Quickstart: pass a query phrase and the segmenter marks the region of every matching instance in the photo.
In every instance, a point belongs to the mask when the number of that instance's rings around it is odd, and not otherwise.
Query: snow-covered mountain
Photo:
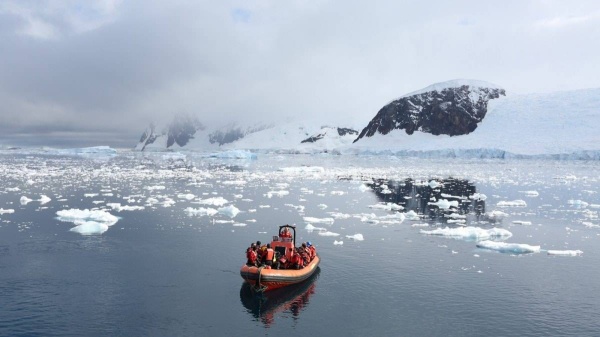
[[[600,124],[600,88],[556,93],[519,95],[506,95],[504,89],[486,82],[458,80],[437,84],[403,96],[383,107],[357,138],[358,125],[330,124],[336,126],[323,126],[320,121],[290,122],[266,126],[259,124],[250,127],[233,124],[218,128],[207,128],[195,118],[179,117],[162,129],[152,126],[147,129],[136,149],[141,150],[182,150],[205,151],[248,150],[256,152],[296,153],[389,154],[404,156],[501,158],[510,157],[527,157],[593,159],[600,159],[600,137],[597,128]]]
[[[460,136],[440,135],[417,131],[410,135],[403,130],[393,130],[387,134],[376,133],[370,137],[364,137],[345,150],[351,153],[381,153],[402,155],[434,157],[438,156],[447,157],[532,157],[555,158],[600,159],[600,134],[597,129],[600,124],[600,88],[542,94],[509,95],[488,101],[487,115],[472,133]]]
[[[273,126],[265,124],[258,124],[250,126],[242,126],[235,123],[230,123],[226,125],[211,129],[206,126],[196,117],[184,114],[180,114],[175,116],[171,123],[160,129],[152,122],[143,133],[139,143],[134,148],[139,151],[157,151],[185,149],[202,151],[205,150],[214,150],[218,149],[222,146],[236,141],[244,137],[249,134],[267,129]]]
[[[505,90],[496,85],[487,82],[468,80],[454,80],[433,85],[418,91],[403,96],[384,106],[362,131],[356,141],[364,137],[370,137],[376,134],[381,134],[385,135],[396,129],[403,129],[409,136],[416,131],[438,135],[448,135],[452,136],[468,134],[477,128],[478,123],[482,121],[487,112],[488,101],[505,95]]]

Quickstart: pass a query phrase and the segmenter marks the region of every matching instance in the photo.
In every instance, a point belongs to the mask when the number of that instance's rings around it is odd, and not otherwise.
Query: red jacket
[[[254,249],[249,249],[247,252],[247,264],[252,265],[256,265],[257,257],[256,251],[252,250]]]

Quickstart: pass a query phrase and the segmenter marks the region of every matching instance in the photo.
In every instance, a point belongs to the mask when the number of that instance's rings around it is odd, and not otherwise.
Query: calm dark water
[[[433,160],[375,157],[297,156],[261,155],[254,161],[209,159],[195,155],[123,153],[112,157],[71,157],[32,153],[26,154],[0,153],[0,209],[15,211],[0,213],[0,336],[161,336],[170,335],[253,336],[257,335],[414,336],[600,336],[600,244],[599,211],[600,164],[592,162],[446,160]],[[239,276],[245,249],[253,240],[267,241],[282,223],[297,224],[299,240],[315,243],[322,260],[319,272],[306,283],[259,297],[251,292]],[[541,246],[542,252],[529,254],[507,254],[477,248],[473,240],[424,235],[419,230],[461,226],[447,222],[446,212],[428,204],[432,198],[467,197],[475,193],[486,194],[485,201],[445,198],[460,201],[455,212],[466,216],[466,225],[487,229],[500,226],[514,234],[507,242]],[[69,231],[75,224],[56,219],[58,210],[104,208],[120,220],[101,235],[83,235]],[[233,218],[221,213],[214,216],[187,215],[185,208],[220,207],[195,203],[211,197],[222,197],[241,211]],[[416,221],[383,218],[399,212],[368,207],[383,202],[395,202],[423,216]],[[306,230],[304,217],[335,218],[333,223],[310,223],[340,236],[323,236]],[[582,255],[569,257],[548,255],[545,250],[582,250]],[[142,210],[116,212],[107,203],[146,207]],[[484,215],[498,209],[507,214],[501,222],[493,222]],[[499,201],[524,200],[528,206],[502,208]],[[444,186],[433,189],[427,183],[433,179]],[[364,242],[346,238],[362,233]],[[22,196],[35,200],[21,205]],[[42,205],[41,194],[52,199]]]

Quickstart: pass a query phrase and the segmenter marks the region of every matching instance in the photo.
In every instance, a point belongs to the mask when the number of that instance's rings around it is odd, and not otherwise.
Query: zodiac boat
[[[245,263],[241,268],[240,273],[242,278],[248,283],[253,286],[253,289],[260,292],[272,290],[302,282],[310,277],[316,271],[320,261],[319,257],[316,253],[314,257],[309,264],[300,269],[278,269],[265,266],[249,266]],[[271,246],[274,250],[277,258],[284,257],[287,261],[291,260],[292,255],[297,254],[295,251],[295,242],[296,234],[294,226],[286,225],[279,227],[279,235],[272,237]],[[291,229],[293,233],[291,237],[281,236],[286,232],[286,228],[288,232]]]

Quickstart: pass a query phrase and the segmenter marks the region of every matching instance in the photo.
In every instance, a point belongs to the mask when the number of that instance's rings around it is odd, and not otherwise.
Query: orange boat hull
[[[301,269],[269,269],[261,268],[259,273],[259,268],[257,267],[244,265],[241,267],[240,274],[243,279],[251,285],[258,287],[262,287],[262,291],[268,291],[295,284],[302,282],[310,277],[315,271],[319,265],[320,259],[317,255],[307,266]]]

